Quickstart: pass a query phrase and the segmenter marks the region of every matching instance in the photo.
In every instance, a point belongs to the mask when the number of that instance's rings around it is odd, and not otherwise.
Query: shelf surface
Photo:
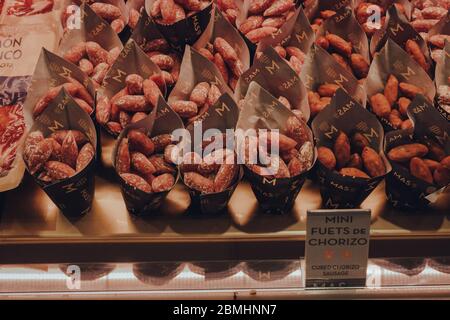
[[[68,243],[115,241],[126,242],[195,241],[232,242],[247,241],[304,240],[305,234],[306,210],[311,209],[320,209],[321,199],[318,186],[308,179],[298,197],[292,213],[281,216],[262,214],[258,212],[257,202],[247,182],[242,182],[236,190],[229,204],[228,213],[215,216],[202,216],[186,212],[190,202],[187,190],[181,185],[177,185],[169,195],[162,207],[161,214],[144,218],[130,215],[126,209],[118,186],[97,176],[96,181],[96,192],[92,211],[83,217],[76,219],[69,219],[62,214],[45,194],[31,179],[27,178],[19,188],[7,194],[4,208],[0,222],[0,243]],[[431,209],[420,212],[404,212],[393,209],[387,202],[384,192],[384,185],[380,184],[360,207],[372,210],[372,220],[371,235],[372,239],[399,239],[437,237],[450,237],[450,209],[435,210]],[[450,193],[446,203],[450,206]]]

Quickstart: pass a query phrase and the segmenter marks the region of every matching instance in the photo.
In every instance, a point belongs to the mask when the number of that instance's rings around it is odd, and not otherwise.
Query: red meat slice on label
[[[22,107],[21,105],[14,105],[12,106],[8,106],[0,107],[0,177],[6,176],[11,169],[16,156],[16,154],[18,143],[25,131],[25,124]]]
[[[24,16],[28,16],[50,12],[53,8],[54,2],[53,0],[16,0],[14,4],[7,9],[7,15]]]

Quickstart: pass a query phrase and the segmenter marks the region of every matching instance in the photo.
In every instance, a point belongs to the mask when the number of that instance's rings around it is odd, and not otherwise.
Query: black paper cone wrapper
[[[360,85],[354,75],[343,67],[325,50],[321,47],[313,44],[306,56],[305,61],[302,67],[302,71],[300,77],[304,85],[308,91],[317,91],[319,86],[325,83],[335,84],[342,88],[355,100],[364,107],[366,106],[367,95],[364,87]]]
[[[102,129],[101,125],[96,122],[95,117],[95,111],[93,116],[94,122],[94,124],[97,137],[96,155],[97,159],[102,159],[102,142],[101,135]],[[102,169],[103,167],[102,161],[97,161],[96,164],[98,169]],[[97,99],[95,96],[94,103],[96,104]]]
[[[118,35],[120,39],[123,44],[127,43],[127,42],[130,38],[133,32],[133,30],[129,27],[128,23],[124,28]]]
[[[440,103],[438,99],[438,96],[436,96],[435,103],[436,108],[446,120],[450,122],[450,113],[445,109],[443,107]]]
[[[393,168],[392,173],[386,176],[386,182],[385,191],[388,199],[392,206],[396,208],[406,209],[425,208],[429,203],[424,196],[427,191],[427,187],[422,184],[419,180],[414,178],[414,182],[405,178],[407,176],[411,177],[410,173],[407,170],[400,166],[393,164],[392,167]],[[428,190],[428,192],[437,190],[431,186],[432,189]],[[412,183],[411,187],[406,184]],[[404,198],[406,194],[409,198]],[[421,184],[419,187],[417,183]],[[389,134],[387,134],[388,139]]]
[[[1,218],[5,202],[5,200],[6,192],[0,192],[0,220],[1,222]]]
[[[102,96],[108,97],[108,99],[112,99],[118,92],[126,87],[126,77],[131,74],[137,74],[146,79],[153,75],[162,73],[157,65],[153,63],[150,59],[134,40],[130,39],[125,45],[121,53],[114,63],[108,71],[104,79],[103,85],[97,92],[96,100]],[[105,127],[103,128],[112,136],[117,137],[118,135],[112,132]],[[165,94],[165,87],[162,93]]]
[[[142,216],[151,215],[157,215],[160,208],[168,194],[178,181],[179,176],[178,173],[175,179],[175,183],[171,189],[163,192],[153,193],[146,193],[129,185],[119,176],[118,178],[120,182],[121,190],[122,195],[127,209],[131,214]]]
[[[161,70],[156,66],[133,39],[130,39],[125,45],[120,55],[108,71],[105,77],[103,85],[97,92],[95,101],[97,102],[100,97],[105,96],[110,99],[121,90],[126,87],[125,78],[131,74],[137,74],[146,79],[155,74],[160,74]],[[103,155],[100,162],[101,166],[106,169],[112,169],[112,164],[110,160],[110,153],[113,148],[118,136],[117,133],[112,132],[105,126],[97,125],[101,127],[102,136],[101,143],[102,147],[99,153]],[[165,95],[167,89],[161,91]]]
[[[155,285],[163,285],[167,283],[181,273],[185,265],[181,263],[175,262],[153,262],[151,263],[138,263],[133,265],[133,274],[142,282],[146,284]]]
[[[130,10],[126,3],[129,1],[127,0],[102,0],[101,2],[108,3],[113,5],[119,8],[122,14],[123,19],[124,17],[125,27],[117,34],[120,39],[122,43],[126,43],[131,35],[132,31],[128,24],[129,20],[129,16]],[[95,2],[99,2],[100,1],[93,1]],[[107,22],[106,19],[105,22]]]
[[[197,51],[201,48],[205,48],[208,42],[212,44],[216,38],[220,37],[226,40],[235,50],[239,61],[241,62],[243,71],[247,70],[250,66],[250,56],[249,51],[244,40],[241,35],[227,19],[223,15],[220,10],[216,10],[213,22],[208,27],[199,39],[193,46]]]
[[[151,17],[148,15],[147,11],[143,9],[135,29],[133,31],[131,37],[143,50],[146,43],[150,41],[155,39],[164,38],[164,37],[159,31]]]
[[[257,46],[253,43],[240,31],[239,32],[242,37],[243,37],[244,41],[246,44],[248,48],[250,56],[250,65],[252,65],[254,61],[255,54],[257,49]]]
[[[293,70],[285,59],[281,58],[275,50],[271,47],[267,47],[261,53],[260,57],[254,60],[254,64],[247,70],[242,75],[238,81],[235,90],[235,100],[238,101],[245,98],[251,82],[256,82],[273,96],[277,98],[281,96],[285,97],[290,102],[292,109],[301,110],[306,122],[310,117],[310,110],[307,95],[307,91],[302,81],[297,73]]]
[[[366,34],[356,19],[351,9],[351,8],[346,7],[341,9],[338,13],[329,19],[325,20],[317,32],[316,37],[323,36],[329,33],[337,35],[352,44],[354,52],[362,55],[367,63],[370,63],[369,43]]]
[[[129,9],[127,5],[126,4],[127,0],[104,0],[102,1],[90,1],[93,2],[102,2],[111,4],[119,8],[124,18],[125,25],[124,27],[117,35],[121,42],[125,44],[128,40],[131,35],[132,31],[128,24],[129,20]],[[99,16],[97,14],[98,20],[101,20],[105,22],[105,24],[110,25],[110,23]],[[94,13],[96,16],[95,12]]]
[[[95,156],[90,163],[82,170],[72,177],[64,180],[50,183],[46,183],[39,179],[34,175],[33,177],[38,184],[61,211],[65,215],[69,217],[79,217],[89,212],[92,206],[95,190],[95,180],[96,158]],[[36,120],[30,132],[39,130],[47,137],[56,129],[78,130],[84,133],[94,148],[97,146],[97,139],[95,127],[91,119],[63,89],[58,96],[51,102],[47,108]]]
[[[369,102],[369,107],[371,110],[370,101],[370,97],[378,93],[383,93],[385,85],[390,75],[394,75],[400,82],[405,82],[416,86],[423,89],[428,99],[432,102],[435,96],[436,89],[430,77],[417,62],[392,39],[388,39],[382,49],[374,56],[365,85]],[[378,117],[386,132],[395,130],[386,118]]]
[[[63,180],[63,181],[50,184],[47,184],[38,179],[36,181],[50,198],[63,213],[65,215],[71,217],[81,216],[89,212],[92,206],[92,202],[95,191],[95,169],[96,165],[93,159],[90,164],[78,174],[68,179]]]
[[[320,186],[320,191],[322,198],[322,207],[329,209],[338,209],[343,208],[347,209],[358,208],[362,202],[366,199],[383,179],[384,176],[371,179],[364,179],[348,177],[343,176],[324,167],[319,162],[317,169],[317,175]]]
[[[250,1],[245,0],[241,1],[234,1],[237,7],[238,15],[236,19],[236,27],[247,45],[250,54],[252,66],[254,58],[256,52],[264,50],[267,46],[275,46],[283,38],[285,38],[290,35],[293,30],[298,12],[298,9],[295,17],[290,19],[283,24],[276,33],[268,36],[256,44],[250,41],[240,30],[239,26],[247,20],[250,15],[248,11],[250,6]],[[302,1],[294,0],[297,9]],[[264,43],[263,48],[259,48],[261,43]]]
[[[284,178],[280,179],[270,178],[258,175],[248,168],[244,167],[246,179],[250,182],[253,191],[259,203],[261,212],[278,215],[289,214],[293,207],[296,199],[306,179],[308,172],[304,173],[292,178]]]
[[[186,46],[183,56],[179,77],[177,82],[170,94],[167,100],[169,104],[180,100],[189,101],[190,97],[190,94],[197,84],[201,82],[206,82],[216,85],[222,95],[226,93],[232,97],[233,94],[215,64],[207,59],[191,46]],[[213,127],[218,129],[219,122]],[[202,119],[196,119],[199,121]]]
[[[271,261],[245,262],[245,273],[253,279],[257,281],[264,282],[274,281],[282,279],[286,277],[293,272],[299,270],[301,267],[300,261],[286,261],[283,260],[279,261]]]
[[[132,1],[122,0],[116,0],[111,4],[115,4],[122,12],[122,14],[125,18],[125,26],[122,31],[121,30],[118,34],[120,40],[124,45],[128,41],[133,33],[133,29],[131,29],[128,23],[130,20],[130,6],[126,3]]]
[[[281,45],[284,47],[292,46],[301,49],[306,54],[307,54],[315,38],[314,32],[302,8],[296,9],[295,15],[284,24],[277,33],[261,40],[258,44],[256,51],[258,52],[263,51],[270,46],[274,47]]]
[[[432,75],[432,67],[433,63],[430,57],[429,49],[426,42],[414,28],[409,23],[407,19],[404,15],[399,14],[395,6],[392,6],[388,8],[386,15],[386,21],[383,27],[374,34],[371,40],[370,49],[371,55],[375,57],[375,53],[382,49],[388,39],[391,39],[404,49],[407,40],[412,40],[416,41],[425,57],[427,62],[430,66],[428,73]]]
[[[412,136],[410,131],[400,130],[387,133],[385,139],[385,152],[386,154],[393,148],[400,145],[411,143],[420,142],[425,135],[437,138],[435,142],[442,141],[447,155],[450,154],[450,141],[447,136],[450,131],[450,125],[428,101],[424,96],[418,95],[412,102],[408,109],[408,114],[414,123],[414,133]],[[391,160],[392,170],[386,177],[386,194],[388,199],[393,206],[405,209],[413,209],[422,208],[434,202],[444,190],[415,177],[411,174],[407,168]]]
[[[36,104],[47,92],[50,88],[69,82],[69,78],[74,79],[84,86],[94,101],[95,95],[95,87],[92,81],[75,65],[63,59],[62,57],[42,48],[41,53],[38,60],[33,74],[32,79],[24,105],[24,115],[28,127],[32,126],[34,121],[33,112]],[[95,102],[92,109],[94,109],[90,117],[94,120],[95,114]]]
[[[196,215],[211,215],[223,213],[227,207],[228,203],[238,184],[241,180],[243,176],[243,171],[240,165],[239,167],[235,179],[230,186],[221,192],[206,194],[202,194],[198,191],[188,187],[191,199],[191,203],[189,209],[189,213]],[[234,129],[238,120],[239,110],[235,102],[228,93],[224,93],[213,106],[211,106],[201,119],[201,123],[202,135],[209,129],[217,129],[223,134],[225,134],[227,129]],[[197,122],[187,127],[191,137],[194,137],[196,128],[195,126],[200,124]],[[195,150],[195,141],[185,142],[190,143],[191,149],[189,150]]]
[[[312,156],[311,166],[304,172],[294,177],[286,178],[274,178],[266,176],[262,176],[255,173],[246,166],[244,166],[245,175],[259,203],[262,212],[279,215],[284,214],[289,214],[302,187],[316,159],[316,153],[314,149]],[[240,115],[237,128],[245,131],[251,129],[277,129],[281,133],[286,134],[286,122],[291,117],[295,117],[293,113],[281,103],[258,83],[254,81],[249,84],[244,103]],[[304,121],[300,121],[308,133],[309,141],[313,147],[313,137],[311,131]]]
[[[151,137],[162,134],[170,134],[177,129],[183,128],[182,121],[178,116],[167,104],[161,96],[157,106],[148,117],[126,127],[119,136],[117,140],[112,154],[113,158],[112,160],[114,169],[116,166],[116,158],[118,147],[123,139],[125,138],[130,130],[137,129],[144,129],[148,136]],[[116,171],[117,178],[120,184],[121,192],[127,209],[131,214],[138,215],[154,215],[158,214],[158,210],[163,203],[166,197],[176,184],[180,174],[176,173],[174,185],[168,191],[153,193],[146,193],[127,184]]]
[[[170,43],[160,31],[156,23],[148,14],[146,10],[142,10],[141,15],[135,28],[132,33],[131,38],[144,50],[147,43],[151,42],[152,40],[159,39],[165,39],[171,47],[174,50],[179,48],[172,47],[172,43]],[[174,51],[179,54],[179,51]]]
[[[318,165],[315,165],[308,173],[307,179],[309,179],[313,181],[318,183],[318,175],[317,173],[318,169]]]
[[[156,21],[155,22],[159,30],[164,37],[175,48],[182,53],[186,44],[193,45],[199,38],[206,29],[212,20],[214,13],[214,5],[212,0],[211,3],[204,9],[182,20],[170,25],[162,24]],[[145,7],[147,12],[150,12],[154,0],[146,0]]]
[[[360,3],[367,2],[375,4],[382,8],[383,11],[385,12],[395,3],[399,4],[403,6],[404,14],[406,17],[408,21],[411,21],[411,17],[413,8],[413,6],[409,0],[376,0],[372,1],[356,0],[351,3],[351,6],[355,13],[357,8]],[[341,1],[322,1],[325,2],[334,2],[338,3]],[[403,14],[403,13],[398,12],[400,13],[398,14]]]
[[[58,48],[58,54],[63,55],[74,46],[82,42],[93,41],[98,43],[103,48],[108,51],[116,47],[122,49],[122,44],[121,39],[111,27],[108,22],[100,17],[91,9],[89,5],[82,4],[80,9],[81,21],[81,27],[70,29],[62,38]],[[122,33],[127,29],[126,26]]]
[[[243,174],[242,168],[239,168],[239,172],[235,180],[231,186],[221,192],[212,193],[208,194],[203,194],[196,190],[189,188],[188,189],[190,195],[191,201],[189,208],[189,212],[194,215],[216,215],[221,213],[225,213],[230,199],[240,181],[242,180]]]
[[[341,130],[350,137],[356,131],[364,135],[369,141],[371,147],[376,151],[380,153],[386,166],[386,171],[390,170],[389,164],[382,153],[383,151],[383,138],[384,134],[383,129],[376,117],[360,105],[341,89],[339,89],[328,106],[318,114],[312,123],[312,128],[318,147],[323,146],[333,149],[334,140]],[[322,199],[322,206],[326,208],[338,209],[339,208],[357,208],[362,203],[384,178],[385,175],[373,178],[366,179],[343,176],[337,172],[327,169],[319,161],[317,169],[317,173]]]
[[[242,22],[247,18],[248,12],[249,2],[251,1],[243,0],[234,1],[234,2],[237,7],[237,10],[238,14],[236,18],[235,24],[236,28],[239,32],[242,37],[248,48],[250,56],[250,67],[253,63],[254,56],[255,54],[257,49],[257,45],[252,42],[241,32],[239,27]],[[220,9],[215,9],[218,10]]]
[[[442,17],[429,31],[428,34],[429,37],[438,34],[442,34],[449,35],[450,33],[450,12],[448,11],[447,10],[447,14]]]
[[[351,0],[314,0],[306,2],[305,12],[306,16],[312,21],[315,18],[319,17],[321,11],[326,10],[330,10],[338,12],[346,8],[347,7],[351,6],[352,2]]]
[[[336,35],[340,37],[351,44],[353,53],[359,54],[363,57],[365,62],[370,66],[369,42],[366,34],[355,17],[351,8],[347,6],[341,6],[336,12],[336,14],[328,19],[324,20],[315,34],[315,39],[331,34]],[[350,67],[350,70],[344,69],[354,76],[355,79],[360,79],[364,77]],[[331,52],[328,48],[326,52]],[[322,70],[318,72],[324,72],[323,68]],[[342,3],[341,1],[337,1],[335,2]],[[329,73],[329,70],[324,71]],[[331,56],[332,60],[335,58]],[[319,59],[317,62],[321,63]],[[338,69],[334,68],[337,72]]]
[[[133,31],[131,37],[139,46],[142,50],[146,50],[148,51],[146,47],[149,42],[156,39],[162,39],[166,40],[170,47],[165,54],[171,53],[180,56],[180,65],[181,63],[181,54],[183,54],[176,49],[180,48],[174,48],[171,43],[167,41],[161,33],[152,18],[148,15],[146,10],[142,9],[141,14],[136,27]],[[175,84],[170,85],[166,84],[166,93],[165,97],[169,95]]]

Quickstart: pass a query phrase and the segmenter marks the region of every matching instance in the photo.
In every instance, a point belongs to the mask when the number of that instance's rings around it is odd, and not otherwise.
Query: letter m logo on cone
[[[229,112],[230,110],[228,106],[224,103],[223,102],[221,106],[217,106],[215,110],[220,116],[224,116],[222,115],[226,112]]]
[[[348,91],[344,88],[343,84],[347,82],[348,82],[348,80],[343,74],[339,74],[338,79],[337,78],[334,82],[339,86],[346,92]]]
[[[72,71],[69,69],[63,66],[62,69],[62,73],[61,71],[60,75],[65,78],[73,76],[72,75]]]
[[[364,133],[364,135],[371,143],[372,139],[373,138],[378,138],[378,135],[375,129],[373,128],[372,127],[369,133]]]
[[[404,31],[404,29],[398,22],[397,25],[394,26],[389,28],[391,33],[395,36],[396,36],[399,31]]]
[[[335,126],[331,126],[330,130],[328,132],[324,132],[324,134],[327,138],[332,139],[333,139],[333,135],[338,132],[338,130]]]
[[[268,72],[272,75],[276,72],[275,71],[279,70],[280,67],[279,66],[273,59],[271,62],[271,65],[265,67]]]
[[[50,131],[54,132],[58,130],[63,128],[63,125],[57,121],[55,119],[52,126],[51,124],[48,128]]]
[[[75,186],[74,188],[74,183],[71,183],[62,187],[66,192],[66,193],[70,193],[78,190]]]
[[[299,42],[301,42],[306,39],[308,39],[308,37],[305,31],[304,31],[301,33],[296,34],[296,37]]]
[[[263,184],[272,184],[274,187],[276,184],[277,179],[276,178],[274,179],[267,179],[265,176],[263,179]]]
[[[122,83],[122,76],[126,75],[126,72],[123,71],[119,69],[117,69],[117,75],[111,78],[120,83]]]
[[[326,202],[325,206],[329,208],[338,209],[339,205],[338,203],[333,203],[332,199],[330,197]]]
[[[410,76],[414,76],[416,74],[408,65],[407,67],[407,71],[400,74],[407,80],[409,80]]]

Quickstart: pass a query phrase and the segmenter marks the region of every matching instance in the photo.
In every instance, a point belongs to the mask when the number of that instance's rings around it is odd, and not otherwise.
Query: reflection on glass
[[[89,264],[81,264],[74,263],[70,264],[64,264],[58,265],[61,271],[68,276],[71,276],[73,268],[70,266],[78,266],[80,269],[80,277],[81,281],[92,281],[97,280],[109,274],[115,269],[115,265],[111,264],[103,264],[99,263]]]
[[[142,282],[146,284],[156,285],[160,286],[167,283],[178,275],[184,268],[184,264],[180,263],[170,262],[158,262],[154,263],[138,263],[133,265],[133,274]]]
[[[425,269],[426,265],[426,260],[422,258],[396,258],[392,259],[372,259],[371,261],[375,264],[379,266],[388,270],[404,274],[410,276],[414,276],[419,274]]]
[[[428,265],[432,268],[436,270],[441,272],[450,274],[450,258],[433,258],[428,261]]]
[[[279,280],[284,278],[294,271],[301,268],[300,261],[254,261],[250,262],[245,262],[245,273],[253,279],[259,281],[270,281]]]
[[[194,262],[190,264],[190,270],[195,273],[205,276],[206,281],[207,280],[222,279],[227,278],[234,275],[240,271],[241,267],[240,262],[234,261],[217,261],[219,262],[213,261],[215,262]]]

